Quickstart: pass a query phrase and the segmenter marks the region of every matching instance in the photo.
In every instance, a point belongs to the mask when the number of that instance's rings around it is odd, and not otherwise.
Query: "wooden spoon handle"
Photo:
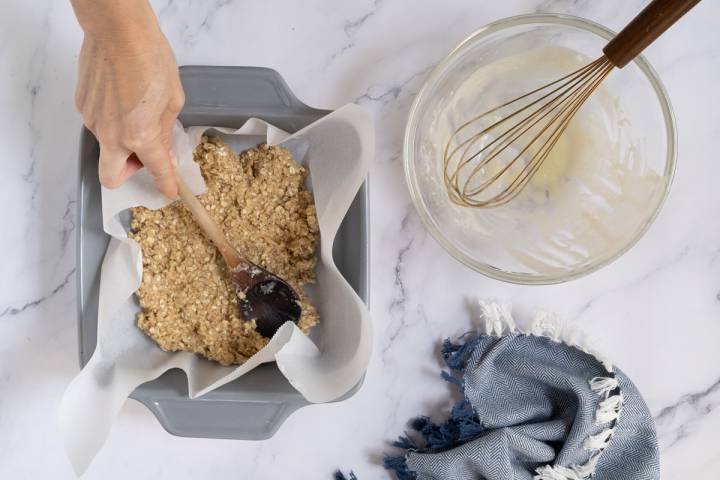
[[[230,268],[233,268],[244,262],[237,251],[228,241],[218,224],[212,219],[207,211],[180,176],[176,175],[179,195],[184,204],[190,211],[198,224],[204,233],[216,246]]]
[[[619,33],[603,48],[604,55],[616,66],[622,68],[639,54],[688,11],[700,2],[700,0],[654,0],[642,11]]]

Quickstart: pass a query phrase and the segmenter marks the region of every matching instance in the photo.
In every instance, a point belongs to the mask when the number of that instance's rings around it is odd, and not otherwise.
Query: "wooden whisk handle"
[[[622,68],[639,54],[688,11],[700,2],[700,0],[654,0],[641,12],[619,33],[602,49],[606,57],[617,67]]]

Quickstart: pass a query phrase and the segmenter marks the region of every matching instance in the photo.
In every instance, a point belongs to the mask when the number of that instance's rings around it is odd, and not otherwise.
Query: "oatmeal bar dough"
[[[226,273],[222,258],[213,245],[202,233],[188,210],[178,201],[156,211],[142,207],[132,208],[131,236],[142,248],[143,268],[142,284],[136,294],[142,308],[137,320],[137,325],[165,351],[193,351],[225,365],[241,364],[267,344],[268,340],[256,331],[254,321],[248,323],[240,315],[233,285]],[[318,313],[302,289],[305,284],[314,282],[315,250],[319,235],[317,219],[311,194],[304,187],[307,171],[296,163],[287,149],[265,145],[236,154],[221,139],[204,137],[194,152],[194,158],[201,168],[208,189],[199,199],[239,251],[249,259],[285,279],[299,294],[302,310],[298,326],[305,333],[318,322]]]

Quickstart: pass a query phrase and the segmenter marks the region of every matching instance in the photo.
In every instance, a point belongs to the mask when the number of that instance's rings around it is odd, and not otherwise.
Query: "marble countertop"
[[[354,469],[361,479],[389,478],[378,464],[387,442],[402,432],[409,417],[446,411],[448,388],[438,376],[437,341],[472,327],[464,299],[477,296],[507,300],[521,309],[551,309],[586,332],[637,383],[657,421],[664,480],[715,479],[720,468],[720,262],[720,164],[714,149],[720,134],[720,1],[704,1],[646,54],[669,90],[679,126],[679,160],[672,192],[660,216],[644,238],[622,258],[598,272],[568,284],[544,287],[514,286],[485,278],[456,263],[425,231],[409,200],[401,165],[401,138],[408,109],[429,70],[457,43],[476,28],[503,17],[530,12],[558,12],[579,15],[618,29],[647,2],[643,0],[506,0],[502,2],[367,0],[349,2],[269,0],[264,2],[161,0],[152,2],[181,64],[254,65],[276,68],[305,103],[328,109],[355,101],[371,111],[377,123],[377,152],[371,175],[372,275],[371,308],[376,330],[375,352],[363,389],[348,402],[307,407],[292,415],[270,441],[252,442],[178,438],[167,434],[143,406],[130,400],[122,410],[105,447],[91,467],[86,478],[111,479],[259,478],[328,479],[335,468]],[[81,121],[72,104],[81,34],[67,1],[14,1],[0,3],[0,124],[3,173],[0,184],[5,226],[0,237],[3,273],[0,277],[0,476],[13,479],[74,478],[56,428],[55,414],[62,392],[77,370],[75,268],[76,149]]]

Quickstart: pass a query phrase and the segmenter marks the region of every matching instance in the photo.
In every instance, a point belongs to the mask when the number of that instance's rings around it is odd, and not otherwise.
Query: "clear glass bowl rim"
[[[525,14],[506,18],[488,24],[472,33],[449,53],[431,72],[415,99],[410,109],[405,131],[403,149],[403,158],[406,181],[412,201],[424,225],[439,244],[456,259],[468,267],[491,278],[517,284],[536,285],[563,283],[589,274],[615,261],[630,249],[642,238],[656,218],[663,206],[668,195],[674,176],[677,152],[677,134],[674,114],[666,91],[656,72],[642,54],[633,60],[652,86],[662,110],[666,129],[667,145],[665,172],[666,185],[662,197],[655,210],[646,220],[635,237],[628,242],[624,247],[609,257],[563,275],[534,275],[504,271],[475,259],[456,248],[449,239],[440,232],[424,205],[418,187],[415,183],[414,158],[412,148],[418,124],[418,109],[430,92],[430,88],[444,71],[446,66],[463,49],[488,36],[506,29],[528,25],[558,25],[578,28],[597,35],[607,40],[613,38],[616,33],[602,25],[580,17],[562,14]]]

